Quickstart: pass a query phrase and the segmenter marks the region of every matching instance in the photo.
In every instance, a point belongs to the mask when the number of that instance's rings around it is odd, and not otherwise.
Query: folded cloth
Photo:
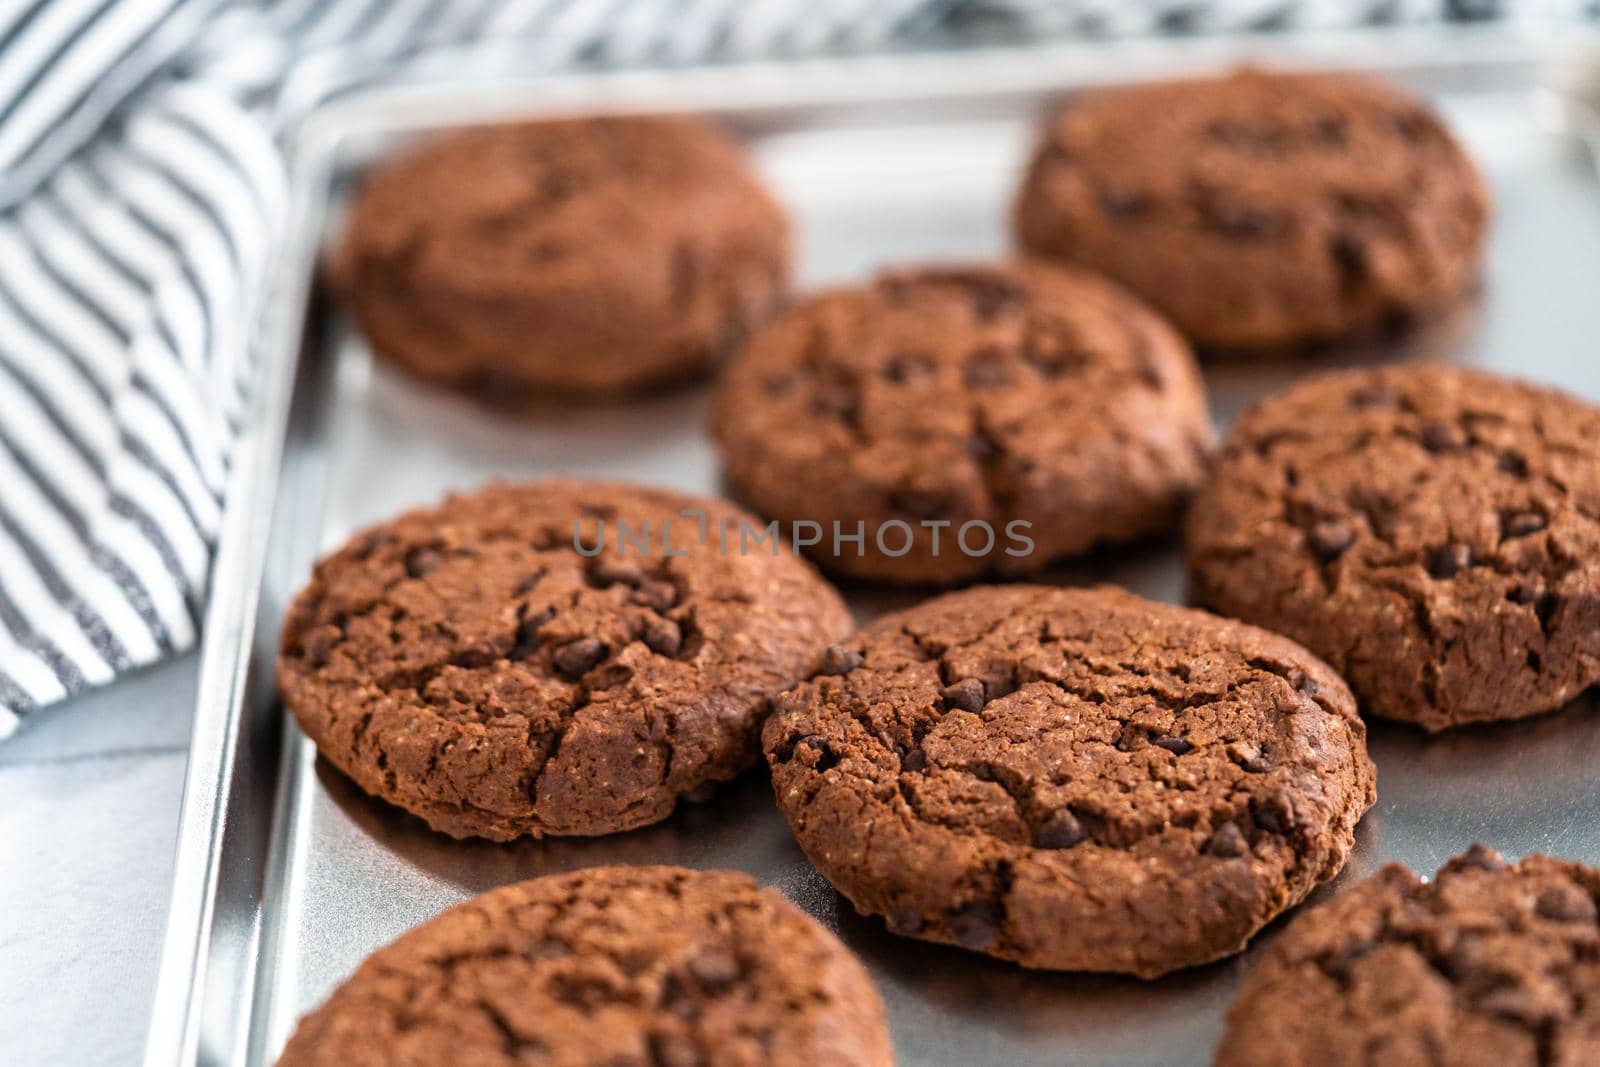
[[[1214,29],[1293,23],[1491,15],[1560,0],[1186,0],[394,0],[15,0],[0,11],[0,738],[41,707],[194,644],[236,436],[255,375],[248,340],[259,291],[286,208],[286,178],[279,148],[300,118],[333,95],[376,82],[569,67],[659,64],[866,49],[949,31],[978,16],[1010,18],[1020,28],[1099,32]]]

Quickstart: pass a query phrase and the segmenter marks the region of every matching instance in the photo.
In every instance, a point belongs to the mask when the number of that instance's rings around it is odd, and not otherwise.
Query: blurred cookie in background
[[[1202,349],[1284,348],[1381,332],[1451,304],[1476,285],[1490,210],[1486,188],[1471,160],[1427,105],[1397,87],[1358,76],[1275,73],[1246,69],[1225,77],[1155,84],[1100,92],[1065,110],[1045,129],[1015,208],[1015,229],[1024,249],[1102,271],[1149,301]]]
[[[780,208],[755,177],[738,144],[706,123],[680,118],[605,117],[553,120],[467,129],[426,141],[373,168],[358,188],[333,266],[335,285],[376,350],[424,378],[513,400],[537,394],[615,394],[702,373],[783,297],[789,273],[788,223]]]

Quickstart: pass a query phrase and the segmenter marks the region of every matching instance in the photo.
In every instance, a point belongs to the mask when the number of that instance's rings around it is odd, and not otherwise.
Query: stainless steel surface
[[[1486,34],[1321,37],[917,56],[571,79],[527,85],[399,91],[346,102],[314,119],[298,156],[296,220],[264,344],[277,363],[235,487],[208,632],[171,917],[147,1064],[269,1063],[299,1015],[316,1005],[369,951],[466,896],[516,879],[603,862],[739,867],[780,889],[837,932],[866,961],[886,1000],[903,1064],[1185,1064],[1206,1062],[1237,980],[1256,953],[1155,982],[1027,972],[971,954],[894,937],[851,912],[797,851],[758,771],[658,826],[611,838],[497,845],[455,842],[361,793],[330,769],[282,715],[272,695],[271,662],[283,607],[316,556],[365,523],[493,476],[605,475],[715,492],[717,469],[705,436],[703,387],[621,405],[497,415],[416,384],[379,363],[307,285],[316,244],[335,225],[341,180],[383,146],[425,127],[554,109],[712,111],[746,136],[762,170],[795,215],[803,236],[802,281],[808,286],[861,276],[876,265],[905,259],[984,257],[1005,250],[1008,207],[1037,117],[1081,86],[1217,66],[1253,49],[1283,62],[1383,69],[1433,95],[1492,179],[1499,212],[1482,300],[1401,344],[1341,351],[1311,361],[1217,364],[1206,369],[1218,418],[1320,366],[1428,356],[1496,367],[1600,398],[1600,193],[1584,140],[1562,118],[1585,113],[1554,91],[1585,42],[1519,39],[1502,29]],[[1397,859],[1425,872],[1475,839],[1515,855],[1539,849],[1600,863],[1600,720],[1590,699],[1538,721],[1435,738],[1381,725],[1372,731],[1380,793],[1343,882]],[[1058,581],[1113,580],[1160,599],[1182,600],[1181,570],[1170,544],[1102,554],[1057,573]],[[900,598],[856,590],[850,595],[863,618]]]

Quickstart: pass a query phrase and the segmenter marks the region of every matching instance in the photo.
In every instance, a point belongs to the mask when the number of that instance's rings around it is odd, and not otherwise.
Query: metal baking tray
[[[314,560],[363,524],[494,476],[605,475],[715,493],[718,471],[705,432],[707,389],[688,388],[623,404],[497,414],[417,384],[372,359],[361,338],[323,299],[314,268],[352,173],[400,140],[430,128],[522,115],[601,111],[702,112],[741,135],[799,225],[804,286],[862,277],[883,262],[994,256],[1008,248],[1007,212],[1037,120],[1085,87],[1213,70],[1250,58],[1291,66],[1376,70],[1433,97],[1492,179],[1498,211],[1482,298],[1408,339],[1300,360],[1214,363],[1205,370],[1218,418],[1320,366],[1423,357],[1459,360],[1543,380],[1600,400],[1600,196],[1589,134],[1596,39],[1490,28],[1018,47],[392,89],[338,102],[309,120],[294,152],[293,216],[257,340],[268,374],[238,457],[209,611],[171,907],[146,1060],[149,1067],[271,1063],[297,1018],[320,1002],[370,951],[464,897],[519,879],[600,863],[663,863],[743,869],[783,892],[837,933],[867,964],[884,998],[902,1064],[1205,1064],[1236,985],[1273,926],[1241,957],[1154,981],[1030,972],[977,955],[887,935],[878,921],[860,918],[811,868],[790,837],[759,768],[660,825],[613,837],[499,845],[454,841],[359,791],[320,760],[275,700],[272,664],[282,612]],[[1380,789],[1342,883],[1395,859],[1426,872],[1475,839],[1514,855],[1540,850],[1600,863],[1600,720],[1593,696],[1536,721],[1434,737],[1380,724],[1371,731]],[[1050,576],[1061,582],[1112,580],[1159,599],[1182,601],[1184,581],[1171,543],[1099,554]],[[906,601],[904,594],[847,589],[861,619]]]

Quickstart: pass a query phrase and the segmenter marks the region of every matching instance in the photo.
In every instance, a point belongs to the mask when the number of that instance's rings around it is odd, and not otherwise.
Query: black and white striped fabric
[[[286,204],[285,174],[277,146],[298,118],[334,94],[380,80],[451,77],[458,71],[553,69],[573,64],[658,64],[871,47],[911,39],[971,14],[1003,15],[1032,30],[1146,31],[1492,14],[1561,0],[1223,0],[334,0],[0,0],[0,737],[40,707],[190,646],[195,642],[236,434],[254,376],[246,338]]]

